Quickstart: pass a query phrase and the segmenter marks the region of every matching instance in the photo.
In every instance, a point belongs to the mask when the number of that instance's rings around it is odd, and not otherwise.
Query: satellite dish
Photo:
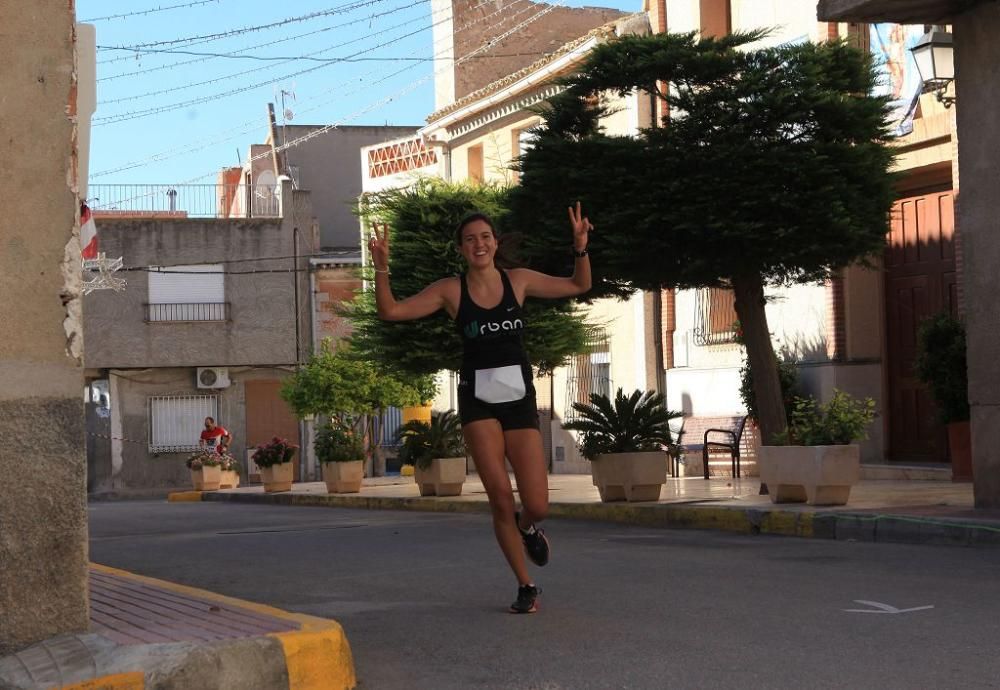
[[[292,121],[294,118],[294,114],[292,110],[287,108],[283,111],[283,116],[286,121]]]

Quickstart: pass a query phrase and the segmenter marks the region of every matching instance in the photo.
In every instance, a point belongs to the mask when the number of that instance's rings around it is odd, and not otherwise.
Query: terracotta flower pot
[[[290,491],[293,481],[293,467],[291,462],[287,462],[260,469],[262,480],[264,484],[264,488],[266,493]]]
[[[660,451],[620,453],[598,455],[591,463],[593,482],[604,502],[627,501],[658,501],[667,473],[667,454]]]
[[[772,503],[795,502],[805,502],[811,505],[845,505],[848,501],[851,487],[860,480],[860,448],[857,444],[824,446],[773,446],[763,445],[759,448],[758,461],[761,481],[767,485]]]
[[[950,459],[952,467],[952,482],[973,482],[973,474],[971,452],[971,434],[969,421],[948,423],[947,427]]]
[[[461,494],[466,475],[466,457],[461,457],[454,458],[434,459],[428,469],[415,468],[414,472],[415,482],[418,486],[422,496],[455,496]]]
[[[191,476],[195,491],[212,491],[220,489],[221,477],[221,468],[217,466],[203,466],[201,469],[191,469]]]
[[[341,462],[323,462],[323,477],[329,493],[356,493],[360,491],[364,474],[364,460]]]

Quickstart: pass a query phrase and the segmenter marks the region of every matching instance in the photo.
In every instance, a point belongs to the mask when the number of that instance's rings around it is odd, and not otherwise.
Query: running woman
[[[519,584],[517,599],[509,608],[512,613],[535,613],[540,590],[529,576],[524,553],[538,566],[544,566],[549,560],[549,542],[538,525],[548,514],[547,475],[530,364],[521,339],[525,326],[522,306],[527,296],[547,299],[573,297],[591,289],[591,270],[587,250],[588,238],[593,226],[577,204],[569,209],[575,265],[572,277],[556,277],[524,268],[499,269],[494,262],[499,242],[492,220],[478,212],[463,219],[456,231],[456,244],[468,267],[464,274],[434,282],[412,297],[399,301],[393,297],[389,279],[389,241],[385,226],[376,226],[368,243],[375,270],[377,314],[381,319],[391,321],[419,319],[444,309],[454,320],[464,346],[458,388],[458,406],[464,437],[489,500],[496,539]],[[512,487],[505,465],[505,456],[514,470],[522,511],[516,512]]]

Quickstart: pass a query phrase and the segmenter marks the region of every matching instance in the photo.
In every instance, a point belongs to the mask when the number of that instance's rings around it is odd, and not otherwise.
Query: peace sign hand
[[[581,203],[577,200],[575,208],[572,206],[568,208],[570,222],[573,232],[573,240],[574,250],[578,252],[584,251],[587,247],[589,237],[588,233],[593,230],[594,227],[587,217],[582,216]]]
[[[385,223],[379,224],[373,224],[371,237],[369,238],[368,247],[376,271],[388,271],[388,256],[389,248],[388,227]]]

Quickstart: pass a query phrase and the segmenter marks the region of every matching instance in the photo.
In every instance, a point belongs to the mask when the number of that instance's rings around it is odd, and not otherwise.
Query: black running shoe
[[[537,603],[537,598],[542,590],[534,585],[524,585],[519,587],[518,592],[517,600],[511,605],[509,610],[511,613],[522,614],[534,613],[538,610]]]
[[[515,516],[515,521],[517,525],[528,556],[532,562],[538,566],[545,566],[549,560],[550,549],[548,541],[543,531],[533,525],[526,531],[520,528],[519,518],[520,514],[516,511]]]

